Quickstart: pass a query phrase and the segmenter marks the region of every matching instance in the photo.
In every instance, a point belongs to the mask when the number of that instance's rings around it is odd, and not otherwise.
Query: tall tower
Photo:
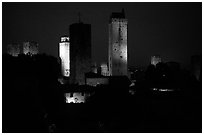
[[[118,76],[127,75],[128,72],[127,67],[127,28],[128,21],[125,17],[124,9],[120,12],[112,13],[109,24],[109,52],[108,50],[109,56],[109,72],[111,76]]]
[[[70,46],[71,44],[70,53],[71,66],[70,75],[70,82],[72,83],[76,83],[80,85],[86,84],[85,83],[85,73],[90,72],[91,70],[91,26],[90,24],[86,24],[82,23],[79,19],[79,23],[75,23],[69,26],[71,27],[69,28],[70,34]]]
[[[61,42],[59,44],[59,53],[61,60],[61,67],[62,75],[66,77],[69,77],[70,75],[70,47],[69,38],[68,36],[65,36],[61,37]]]

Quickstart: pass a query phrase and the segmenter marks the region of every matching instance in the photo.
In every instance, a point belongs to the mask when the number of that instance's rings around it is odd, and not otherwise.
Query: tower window
[[[121,55],[120,58],[123,58]]]

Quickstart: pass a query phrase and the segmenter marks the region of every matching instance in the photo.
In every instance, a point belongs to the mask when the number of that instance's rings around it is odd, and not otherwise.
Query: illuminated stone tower
[[[59,44],[59,53],[61,60],[61,67],[62,75],[66,77],[69,77],[70,75],[70,47],[69,38],[68,36],[65,36],[61,37],[61,42]]]
[[[84,85],[85,83],[85,73],[87,73],[91,71],[91,25],[89,24],[85,24],[80,21],[78,22],[80,23],[75,23],[71,25],[70,26],[69,30],[70,34],[70,61],[71,65],[70,72],[70,83],[78,84],[80,85]]]
[[[123,8],[122,12],[116,13],[112,13],[109,24],[109,52],[108,50],[109,56],[109,72],[111,76],[120,76],[127,75],[128,70],[127,69],[127,26],[128,22],[126,18],[125,20],[125,15],[124,10]]]

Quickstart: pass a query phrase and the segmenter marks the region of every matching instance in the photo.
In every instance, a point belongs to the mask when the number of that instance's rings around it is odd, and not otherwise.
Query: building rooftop
[[[110,17],[110,19],[113,18],[125,18],[125,13],[123,8],[122,11],[123,12],[113,12]]]

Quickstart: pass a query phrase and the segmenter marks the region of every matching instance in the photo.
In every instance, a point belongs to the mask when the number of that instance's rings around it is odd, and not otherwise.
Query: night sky
[[[103,62],[107,62],[108,58],[108,26],[109,18],[112,12],[120,12],[124,8],[126,16],[128,20],[128,51],[129,55],[128,66],[141,66],[145,67],[149,64],[151,55],[160,55],[164,62],[171,61],[175,61],[181,63],[181,66],[189,68],[191,55],[202,54],[202,3],[125,3],[89,3],[91,2],[83,3],[56,3],[52,3],[3,3],[2,14],[2,25],[3,53],[6,52],[6,45],[10,43],[20,43],[24,41],[35,41],[39,43],[39,48],[41,53],[45,53],[58,57],[58,47],[61,35],[69,35],[69,25],[78,22],[78,14],[80,11],[82,22],[91,24],[92,34],[92,59],[98,63]]]

